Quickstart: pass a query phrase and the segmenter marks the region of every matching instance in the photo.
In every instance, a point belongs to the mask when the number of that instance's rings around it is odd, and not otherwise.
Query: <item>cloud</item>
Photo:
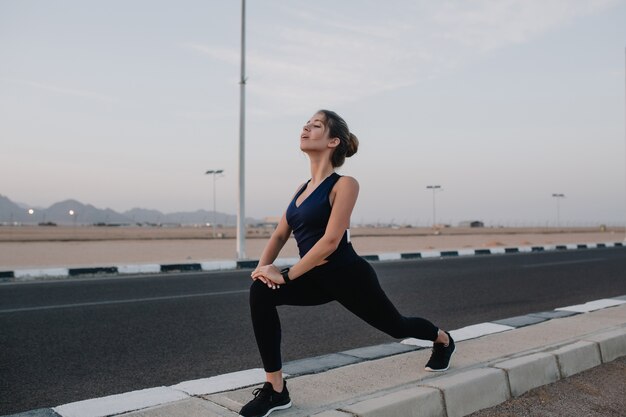
[[[207,56],[212,59],[234,65],[238,63],[240,59],[240,52],[234,49],[218,46],[211,46],[190,42],[182,45],[182,47],[191,49],[202,54]]]
[[[513,0],[493,1],[487,0],[431,2],[416,3],[409,1],[394,3],[395,7],[383,7],[374,0],[362,2],[358,11],[334,2],[331,8],[321,5],[316,8],[308,3],[306,8],[286,7],[283,2],[270,2],[268,6],[274,18],[260,23],[249,23],[246,64],[250,99],[257,112],[271,114],[277,107],[296,114],[328,102],[334,106],[415,84],[461,68],[474,59],[512,45],[529,42],[576,19],[604,10],[616,4],[618,0],[602,0],[591,2],[580,0]],[[238,67],[240,58],[239,50],[215,45],[189,44],[191,48],[213,59]]]
[[[514,0],[502,1],[478,0],[469,2],[451,1],[443,2],[438,10],[432,15],[432,20],[439,29],[438,35],[454,44],[468,47],[480,51],[488,51],[514,44],[527,42],[549,31],[569,23],[577,18],[601,11],[619,3],[617,0],[601,0],[592,2],[580,0],[550,0],[534,1]]]
[[[13,84],[24,85],[64,95],[85,98],[107,103],[116,103],[120,101],[119,99],[112,97],[89,91],[72,89],[57,86],[49,84],[45,84],[26,80],[0,78],[1,81]]]

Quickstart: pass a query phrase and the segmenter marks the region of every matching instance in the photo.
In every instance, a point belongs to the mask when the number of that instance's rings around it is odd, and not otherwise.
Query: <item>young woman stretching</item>
[[[311,179],[300,186],[261,255],[258,266],[251,274],[253,281],[250,292],[250,303],[253,328],[268,382],[254,392],[255,397],[241,409],[240,415],[248,417],[267,416],[273,411],[291,407],[291,401],[282,373],[280,324],[276,305],[319,305],[335,300],[371,325],[395,338],[410,337],[433,341],[433,352],[425,368],[429,371],[446,371],[456,347],[450,335],[423,318],[405,317],[399,313],[381,288],[373,268],[353,250],[349,235],[350,217],[358,196],[359,186],[355,178],[337,175],[334,170],[343,164],[344,160],[357,152],[358,140],[349,130],[345,121],[333,111],[319,110],[303,127],[300,138],[300,148],[310,159]],[[293,267],[280,270],[273,263],[293,231],[301,258]]]

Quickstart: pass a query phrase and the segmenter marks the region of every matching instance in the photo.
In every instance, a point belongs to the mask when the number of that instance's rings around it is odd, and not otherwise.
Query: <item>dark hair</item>
[[[332,154],[331,159],[332,166],[336,168],[342,166],[345,160],[345,158],[350,157],[356,153],[358,149],[359,142],[356,136],[350,132],[345,120],[336,113],[332,111],[322,109],[317,112],[324,115],[326,120],[325,123],[329,131],[329,137],[333,138],[337,137],[341,143],[337,146]]]

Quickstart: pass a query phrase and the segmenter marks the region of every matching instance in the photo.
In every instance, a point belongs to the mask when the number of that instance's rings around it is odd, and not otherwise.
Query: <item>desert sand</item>
[[[216,260],[236,260],[235,229],[217,229],[218,238],[214,238],[210,228],[142,228],[136,227],[122,228],[100,227],[49,227],[23,226],[19,227],[0,227],[0,270],[10,270],[31,268],[109,266],[150,263],[155,264],[196,262]],[[623,242],[625,232],[621,229],[560,229],[450,228],[435,230],[428,228],[352,228],[352,241],[357,252],[363,255],[393,252],[414,252],[432,250],[452,250],[466,248],[477,248],[584,243]],[[248,259],[258,259],[271,233],[270,229],[250,229],[246,241],[246,254]],[[295,241],[291,238],[281,253],[282,258],[298,257]]]

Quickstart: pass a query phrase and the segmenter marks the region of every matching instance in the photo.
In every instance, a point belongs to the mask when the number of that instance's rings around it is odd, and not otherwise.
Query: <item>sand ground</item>
[[[236,259],[236,243],[234,230],[226,229],[218,231],[225,237],[213,239],[211,230],[204,228],[106,228],[88,227],[66,228],[28,227],[1,227],[0,232],[0,270],[52,267],[108,266],[152,263],[156,264],[194,262]],[[443,229],[436,234],[431,229],[353,228],[352,241],[355,248],[361,255],[391,252],[414,252],[430,250],[450,250],[466,248],[479,248],[580,243],[623,242],[624,230],[574,229],[565,230],[535,229],[463,229],[459,228]],[[246,254],[248,259],[258,259],[272,230],[258,229],[249,231],[246,241]],[[279,255],[283,258],[299,256],[295,242],[292,237]]]

